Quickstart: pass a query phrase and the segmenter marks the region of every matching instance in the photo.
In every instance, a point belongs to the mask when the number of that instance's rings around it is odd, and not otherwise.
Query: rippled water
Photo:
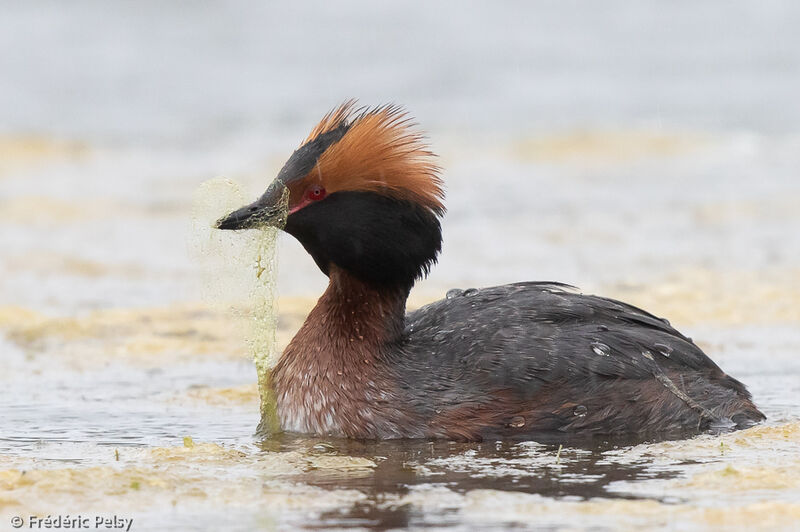
[[[320,6],[235,2],[198,4],[149,2],[108,4],[87,1],[3,3],[0,32],[0,145],[0,531],[17,515],[84,514],[134,517],[133,530],[440,527],[457,530],[520,528],[793,529],[800,519],[800,131],[800,48],[796,31],[800,18],[796,3],[538,3],[382,6],[349,2]],[[366,103],[401,101],[420,120],[445,168],[449,211],[444,223],[445,244],[438,268],[412,293],[412,307],[443,296],[447,290],[533,279],[562,281],[637,304],[666,318],[698,342],[721,367],[747,384],[769,421],[746,431],[658,443],[623,441],[484,442],[362,442],[282,436],[264,441],[253,435],[260,416],[256,373],[248,350],[248,294],[254,276],[246,237],[213,248],[199,246],[209,233],[193,222],[192,202],[202,182],[222,175],[242,185],[242,199],[259,195],[290,152],[325,110],[354,95]],[[277,344],[285,346],[326,282],[299,244],[279,239]]]

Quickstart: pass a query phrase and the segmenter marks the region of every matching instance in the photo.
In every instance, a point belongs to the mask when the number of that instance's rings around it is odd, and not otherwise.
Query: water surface
[[[0,120],[0,530],[16,515],[84,514],[134,517],[133,530],[280,530],[288,527],[378,529],[408,526],[451,529],[793,529],[800,518],[800,181],[798,4],[792,2],[654,3],[536,3],[377,6],[352,2],[318,6],[247,3],[82,2],[5,2],[0,20],[0,100],[6,102]],[[254,274],[240,241],[205,249],[191,207],[201,183],[221,175],[241,184],[242,200],[257,197],[313,124],[327,109],[355,95],[365,103],[404,102],[425,127],[445,169],[448,209],[441,262],[411,296],[412,307],[443,296],[446,290],[524,280],[558,280],[636,304],[670,319],[728,372],[747,384],[769,421],[750,430],[663,442],[358,442],[287,435],[265,440],[254,435],[259,416],[256,376],[247,341],[247,293]],[[286,344],[325,285],[325,278],[295,241],[279,239],[277,345]]]

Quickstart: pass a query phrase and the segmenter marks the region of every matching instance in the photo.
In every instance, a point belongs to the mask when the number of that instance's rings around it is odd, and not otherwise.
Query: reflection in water
[[[647,459],[622,465],[610,462],[604,454],[604,450],[618,448],[620,443],[603,441],[588,449],[533,443],[488,442],[484,443],[462,443],[435,441],[362,442],[338,440],[318,440],[285,435],[278,439],[260,442],[264,450],[300,450],[341,454],[369,458],[377,464],[371,474],[360,476],[344,476],[328,471],[309,471],[298,476],[304,483],[328,489],[355,489],[367,494],[367,499],[358,502],[345,512],[339,510],[323,513],[311,526],[369,526],[379,528],[408,526],[426,521],[455,524],[460,520],[445,502],[438,511],[421,516],[418,508],[404,501],[404,497],[419,487],[442,487],[462,495],[472,490],[485,489],[536,494],[546,497],[580,500],[602,497],[633,499],[638,497],[629,493],[613,493],[605,489],[613,482],[633,482],[646,479],[670,479],[679,475],[678,471],[655,470]]]

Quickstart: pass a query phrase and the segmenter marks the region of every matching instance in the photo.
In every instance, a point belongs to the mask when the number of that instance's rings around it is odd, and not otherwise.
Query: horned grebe
[[[216,222],[219,229],[244,229],[285,223],[283,230],[297,238],[329,280],[329,285],[271,373],[281,428],[286,431],[363,438],[446,438],[464,440],[531,437],[544,432],[580,434],[653,434],[705,429],[714,425],[742,427],[765,419],[743,384],[725,373],[692,342],[662,319],[613,299],[578,294],[569,286],[557,283],[527,282],[480,289],[451,290],[444,299],[406,314],[406,300],[415,281],[428,273],[440,250],[444,192],[434,156],[403,110],[395,105],[359,110],[350,101],[326,115],[287,162],[261,198]],[[281,199],[288,188],[290,210],[286,218]]]

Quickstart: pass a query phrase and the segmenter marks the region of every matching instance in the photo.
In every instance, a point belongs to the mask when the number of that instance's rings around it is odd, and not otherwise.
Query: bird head
[[[218,229],[244,229],[276,225],[298,239],[324,273],[328,274],[332,263],[366,282],[411,286],[416,279],[426,274],[435,261],[441,246],[440,218],[444,213],[442,180],[433,154],[405,111],[394,105],[358,109],[351,100],[327,114],[313,129],[308,137],[290,157],[266,191],[258,200],[231,213],[217,222]]]

